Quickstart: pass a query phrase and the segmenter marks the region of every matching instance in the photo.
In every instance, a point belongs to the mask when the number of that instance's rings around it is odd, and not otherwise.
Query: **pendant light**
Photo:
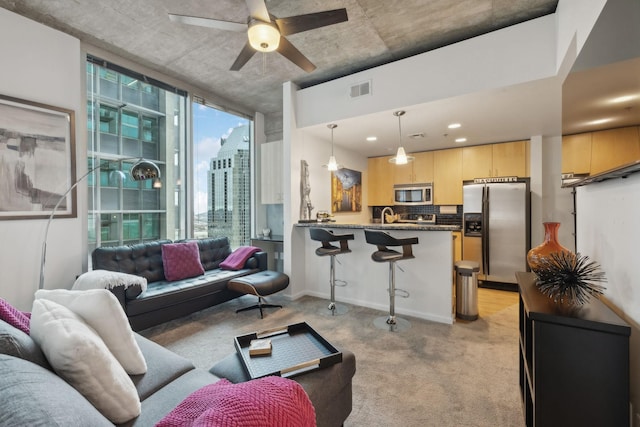
[[[397,152],[395,156],[389,159],[389,162],[398,165],[403,165],[416,159],[412,156],[407,156],[404,149],[402,145],[401,116],[405,114],[406,111],[400,110],[395,112],[394,111],[394,116],[398,117],[399,137],[399,144]]]
[[[331,155],[329,161],[327,165],[325,165],[329,171],[335,171],[339,169],[340,167],[337,163],[334,154],[334,145],[333,130],[338,126],[335,124],[328,124],[327,127],[331,129]]]

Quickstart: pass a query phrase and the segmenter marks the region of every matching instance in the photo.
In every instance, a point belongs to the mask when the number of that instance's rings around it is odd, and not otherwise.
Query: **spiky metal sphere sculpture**
[[[606,282],[605,273],[600,270],[600,266],[595,262],[590,260],[588,256],[566,251],[551,253],[548,257],[541,260],[536,271],[537,279],[536,284],[539,290],[557,303],[584,304],[589,301],[590,297],[603,294],[605,287],[599,283]]]

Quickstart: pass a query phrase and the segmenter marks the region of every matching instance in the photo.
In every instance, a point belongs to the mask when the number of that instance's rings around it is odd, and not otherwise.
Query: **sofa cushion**
[[[173,306],[180,303],[203,297],[219,292],[227,292],[227,282],[233,278],[249,274],[253,270],[244,270],[236,271],[216,269],[207,271],[206,270],[204,275],[172,282],[164,281],[149,283],[147,290],[135,299],[127,301],[127,314],[129,317]]]
[[[0,426],[109,426],[113,425],[76,390],[56,374],[36,364],[7,355],[0,355],[0,420]]]
[[[141,401],[142,401],[183,374],[195,368],[191,361],[181,356],[138,334],[135,334],[135,338],[147,362],[147,372],[140,375],[132,375],[131,378],[137,390],[138,395]]]
[[[31,328],[33,338],[40,346],[56,373],[76,389],[108,419],[115,423],[125,422],[139,415],[141,407],[137,391],[130,378],[96,332],[84,322],[82,318],[63,306],[52,301],[43,299],[36,299],[33,304]]]
[[[169,240],[158,240],[131,245],[110,247],[100,247],[95,249],[92,253],[92,269],[102,269],[127,273],[145,277],[149,283],[165,279],[162,261],[162,245],[172,242]]]
[[[314,408],[305,392],[299,384],[292,380],[275,376],[262,378],[239,384],[234,384],[225,379],[201,388],[190,395],[155,426],[160,427],[210,425],[215,426],[222,425],[289,426],[316,427]]]
[[[209,384],[216,382],[220,379],[205,371],[198,369],[193,369],[180,376],[149,396],[149,397],[142,401],[142,410],[140,416],[128,422],[120,424],[121,427],[128,427],[137,426],[144,427],[153,426],[165,416],[183,400],[194,391]]]
[[[3,321],[0,321],[0,353],[9,355],[23,359],[37,364],[50,370],[50,366],[40,348],[31,337],[20,330]]]
[[[35,294],[36,299],[45,299],[53,301],[69,309],[76,314],[94,330],[95,330],[113,355],[128,374],[143,374],[147,368],[145,360],[135,339],[127,318],[118,300],[108,289],[97,289],[80,291],[57,289],[55,290],[38,290]]]
[[[219,237],[215,238],[211,238],[188,240],[186,241],[195,241],[198,245],[200,253],[200,259],[205,271],[211,270],[219,268],[220,263],[231,253],[231,249],[229,241],[227,237]]]
[[[29,327],[30,319],[26,314],[19,310],[14,307],[4,299],[0,298],[0,319],[6,322],[10,325],[17,328],[26,334],[29,334]]]
[[[175,243],[162,245],[162,254],[163,266],[166,280],[173,281],[198,276],[204,273],[204,269],[200,261],[200,256],[198,246],[196,242],[186,242],[182,243]]]

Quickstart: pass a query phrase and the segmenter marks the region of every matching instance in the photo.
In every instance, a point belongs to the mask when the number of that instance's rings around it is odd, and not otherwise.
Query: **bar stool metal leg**
[[[400,289],[396,289],[395,282],[395,262],[389,262],[389,286],[388,290],[390,303],[388,316],[380,316],[374,320],[374,326],[380,329],[392,331],[402,331],[410,328],[411,326],[410,322],[405,319],[396,317],[395,312],[395,299],[396,295],[407,298],[409,296],[408,292]]]
[[[332,316],[345,314],[348,310],[346,306],[338,304],[336,304],[335,296],[335,292],[336,282],[338,281],[335,277],[335,266],[336,256],[331,254],[330,259],[330,302],[327,308],[331,311]]]

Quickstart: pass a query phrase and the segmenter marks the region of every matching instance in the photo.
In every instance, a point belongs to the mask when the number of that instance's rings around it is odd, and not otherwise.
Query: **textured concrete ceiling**
[[[282,82],[292,81],[302,88],[433,49],[554,12],[558,1],[552,0],[266,0],[268,11],[279,18],[345,7],[348,14],[348,22],[288,36],[289,40],[318,67],[311,73],[306,73],[277,53],[257,54],[239,71],[228,71],[246,41],[246,34],[180,24],[169,21],[167,14],[172,13],[243,22],[247,19],[248,11],[244,0],[107,0],[0,0],[1,7],[70,34],[83,41],[222,97],[251,111],[273,114],[282,111]]]

